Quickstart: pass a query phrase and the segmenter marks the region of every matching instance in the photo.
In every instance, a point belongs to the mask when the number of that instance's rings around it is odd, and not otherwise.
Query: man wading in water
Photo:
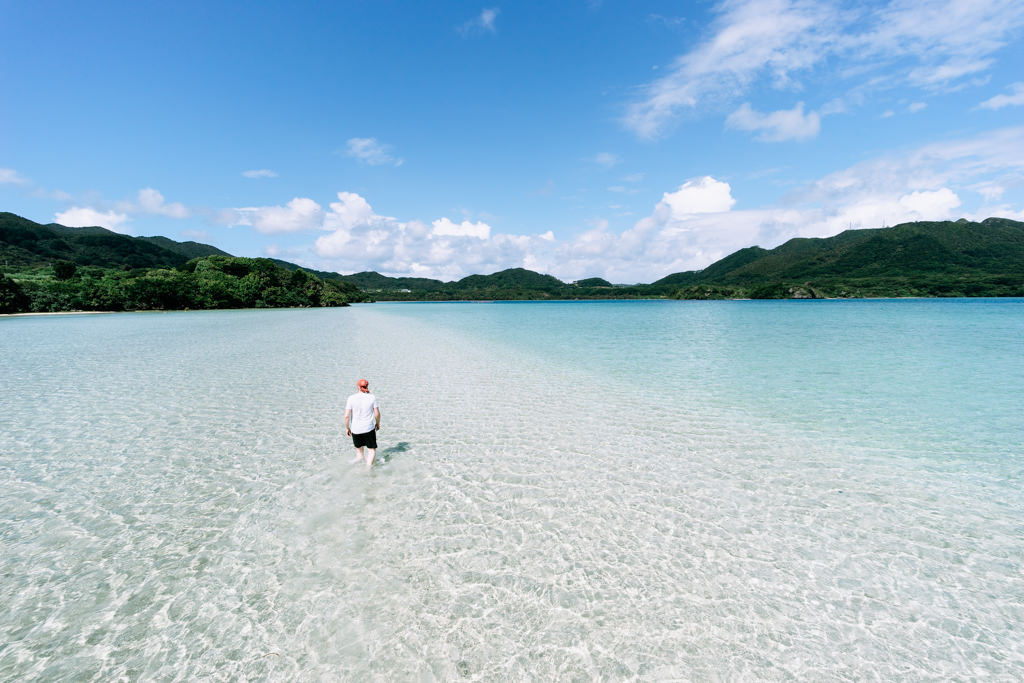
[[[344,418],[347,435],[351,436],[358,455],[354,462],[358,462],[364,459],[364,447],[368,450],[368,455],[365,459],[367,469],[372,467],[377,448],[376,433],[380,428],[381,417],[378,402],[374,395],[370,393],[368,381],[364,378],[357,381],[358,391],[347,398]]]

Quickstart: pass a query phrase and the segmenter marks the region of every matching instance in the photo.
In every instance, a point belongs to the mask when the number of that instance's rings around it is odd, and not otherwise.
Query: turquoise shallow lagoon
[[[1024,300],[592,302],[366,305],[340,309],[0,318],[0,680],[634,680],[1020,680],[1024,670]],[[383,406],[382,462],[370,473],[355,465],[340,420],[345,398],[361,376],[368,377]]]

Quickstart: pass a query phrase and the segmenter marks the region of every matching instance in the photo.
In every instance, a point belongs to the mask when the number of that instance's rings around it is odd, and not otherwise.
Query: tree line
[[[339,280],[324,280],[302,269],[286,270],[269,259],[222,256],[208,256],[193,259],[175,268],[166,267],[125,269],[79,266],[69,261],[56,261],[48,268],[26,269],[0,274],[0,313],[80,311],[124,311],[345,306],[352,302],[367,300],[365,296],[355,285]]]

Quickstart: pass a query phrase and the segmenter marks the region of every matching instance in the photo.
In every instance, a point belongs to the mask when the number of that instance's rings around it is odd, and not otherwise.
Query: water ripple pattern
[[[1024,676],[1024,495],[1021,488],[1024,387],[1024,303],[875,302],[871,305],[739,302],[375,305],[343,309],[28,317],[0,319],[0,605],[0,680],[122,680],[1018,680]],[[340,418],[346,397],[364,375],[383,404],[380,461],[371,472],[356,464]]]

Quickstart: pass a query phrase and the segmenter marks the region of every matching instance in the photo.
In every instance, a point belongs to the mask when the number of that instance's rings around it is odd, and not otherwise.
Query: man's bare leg
[[[357,454],[356,458],[352,460],[353,465],[355,463],[362,462],[364,458],[363,453],[363,447],[356,448]]]
[[[371,468],[373,464],[375,458],[376,450],[375,448],[368,448],[367,450],[369,454],[367,459],[366,464],[367,469]]]

